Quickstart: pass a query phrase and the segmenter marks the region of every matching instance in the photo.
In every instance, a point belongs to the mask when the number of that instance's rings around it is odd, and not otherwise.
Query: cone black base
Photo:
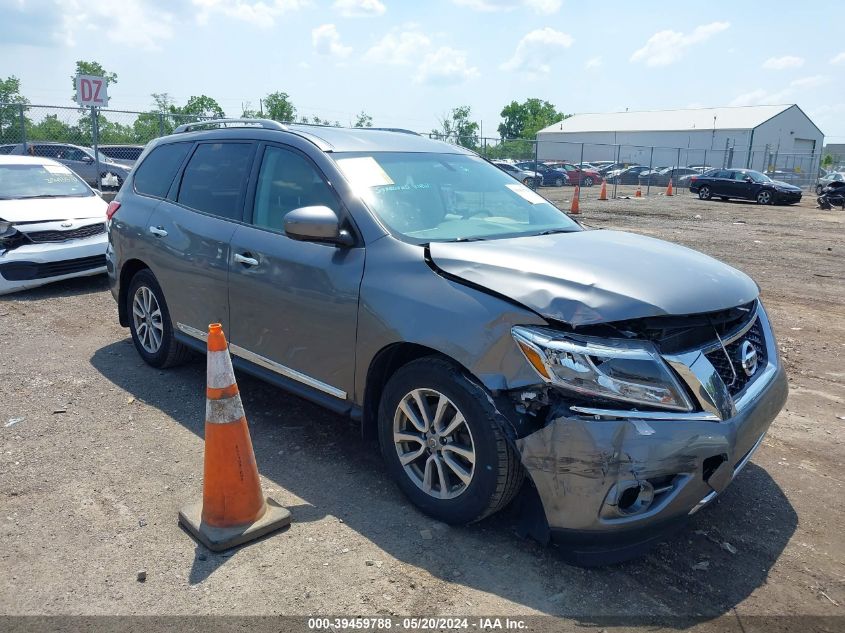
[[[265,535],[288,526],[291,522],[291,515],[289,511],[268,497],[266,501],[267,507],[262,517],[250,524],[228,528],[222,528],[210,526],[202,522],[202,502],[192,503],[179,511],[179,522],[195,538],[209,549],[216,552],[223,551],[259,538]]]

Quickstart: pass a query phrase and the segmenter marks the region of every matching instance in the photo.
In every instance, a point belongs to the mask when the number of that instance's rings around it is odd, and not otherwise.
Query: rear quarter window
[[[146,195],[161,198],[165,197],[179,168],[191,147],[191,143],[184,142],[161,145],[152,150],[135,172],[134,185],[136,192]]]

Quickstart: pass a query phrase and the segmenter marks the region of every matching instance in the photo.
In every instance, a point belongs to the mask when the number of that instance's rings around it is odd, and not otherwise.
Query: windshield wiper
[[[565,233],[576,232],[571,229],[564,229],[560,228],[558,229],[550,229],[534,234],[536,236],[548,235],[561,233]]]

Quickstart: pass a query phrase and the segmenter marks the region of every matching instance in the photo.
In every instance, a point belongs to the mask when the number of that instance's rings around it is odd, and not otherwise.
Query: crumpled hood
[[[104,222],[107,204],[100,196],[93,195],[84,197],[40,198],[21,200],[0,200],[0,219],[12,222],[29,222],[97,218],[102,217]]]
[[[624,232],[608,230],[587,230],[579,232],[474,242],[431,243],[429,249],[433,264],[449,275],[488,289],[518,302],[545,317],[565,322],[575,326],[663,315],[683,315],[722,310],[750,302],[758,296],[759,288],[746,274],[699,252],[660,240]]]

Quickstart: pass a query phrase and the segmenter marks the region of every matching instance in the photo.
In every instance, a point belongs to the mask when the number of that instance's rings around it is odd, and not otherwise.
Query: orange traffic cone
[[[665,195],[668,196],[673,196],[673,183],[671,177],[668,184],[667,190]]]
[[[607,190],[606,179],[603,179],[602,182],[599,199],[601,201],[605,201],[608,199],[607,196]]]
[[[207,345],[207,386],[203,499],[180,510],[179,521],[191,534],[212,551],[221,551],[260,537],[290,524],[291,518],[290,512],[262,494],[257,467],[248,427],[235,378],[225,336],[220,324],[210,324]]]
[[[636,198],[641,198],[642,196],[641,187],[642,186],[638,185],[635,195]]]
[[[576,184],[574,194],[570,210],[570,214],[580,214],[579,200],[580,196],[580,186]]]

